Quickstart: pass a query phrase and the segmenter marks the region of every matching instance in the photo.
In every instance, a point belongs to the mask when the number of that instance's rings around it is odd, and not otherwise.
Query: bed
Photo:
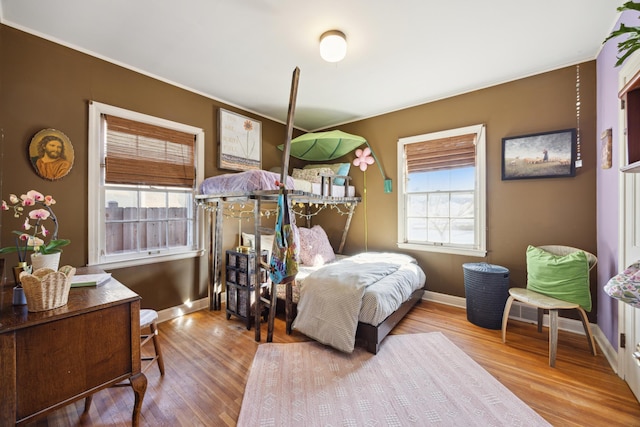
[[[300,258],[303,264],[296,282],[296,299],[288,298],[291,307],[295,303],[303,316],[297,317],[293,327],[313,338],[347,352],[352,351],[356,340],[371,352],[376,353],[382,340],[391,330],[423,296],[425,279],[424,274],[413,258],[398,254],[362,254],[332,262],[336,252],[341,255],[354,210],[359,202],[347,180],[338,186],[333,179],[325,181],[314,191],[312,186],[303,191],[297,178],[287,177],[288,194],[297,216],[306,220],[308,227],[299,227],[301,244]],[[210,254],[209,260],[211,269],[210,290],[210,309],[220,309],[222,288],[222,219],[225,215],[224,211],[239,206],[241,201],[245,213],[249,211],[255,222],[254,234],[243,233],[243,245],[251,246],[257,251],[270,248],[272,244],[262,225],[264,214],[277,199],[279,190],[276,182],[280,178],[276,173],[265,171],[248,171],[209,178],[200,186],[201,195],[195,197],[205,214],[210,238]],[[361,284],[358,279],[364,277],[376,266],[385,266],[389,271],[378,272],[384,283],[399,281],[391,274],[399,270],[406,272],[404,264],[409,264],[414,273],[410,281],[403,277],[401,281],[409,282],[409,287],[392,291],[393,304],[384,310],[374,309],[374,318],[360,318],[360,314],[368,311],[358,308],[354,320],[345,321],[353,331],[337,342],[332,342],[325,332],[317,333],[305,321],[306,313],[312,313],[313,318],[319,318],[318,310],[313,309],[320,297],[313,290],[316,286],[312,282],[327,283],[327,278],[321,275],[333,274],[347,278],[344,272],[331,273],[340,268],[352,271],[355,263],[364,267],[357,273],[348,275],[352,287],[362,290],[376,287],[371,283]],[[318,226],[311,226],[312,210],[322,210],[328,207],[342,209],[347,218],[340,244],[335,253],[322,229]],[[322,246],[317,239],[312,241],[316,251],[305,250],[305,242],[315,237],[322,230]],[[381,259],[388,260],[394,255],[403,258],[402,267],[390,266]],[[345,280],[334,280],[332,293],[345,292],[341,286],[346,284]],[[292,308],[287,316],[287,332],[291,332]],[[256,309],[255,325],[260,324],[261,309]],[[360,301],[369,300],[369,294],[365,293],[359,297]],[[264,301],[257,288],[255,301]],[[260,341],[260,328],[256,328],[256,341]],[[380,305],[373,297],[371,304]],[[248,236],[252,236],[252,242],[246,243]],[[365,264],[368,257],[371,264]],[[304,271],[309,267],[314,271]],[[300,289],[300,298],[297,293]]]
[[[413,257],[397,253],[380,253],[372,252],[349,256],[334,253],[326,233],[318,224],[310,228],[298,227],[300,239],[300,267],[294,283],[290,285],[280,284],[276,285],[278,311],[285,316],[287,334],[295,329],[316,340],[345,352],[351,352],[356,342],[372,353],[377,353],[381,341],[404,316],[423,296],[426,276]],[[354,300],[358,305],[352,307],[346,304],[345,292],[360,286],[366,287],[364,294]],[[242,232],[243,246],[255,247],[255,235]],[[262,248],[270,248],[273,242],[273,235],[263,234],[261,238]],[[314,310],[315,305],[326,304],[330,309]],[[373,283],[367,283],[363,280],[368,277],[376,279]],[[301,300],[302,316],[298,317],[298,308]],[[350,330],[344,335],[342,327],[346,327]],[[342,284],[348,284],[348,289],[341,289]],[[322,324],[316,325],[311,315]],[[305,298],[314,302],[306,303]],[[357,329],[353,330],[357,320]]]

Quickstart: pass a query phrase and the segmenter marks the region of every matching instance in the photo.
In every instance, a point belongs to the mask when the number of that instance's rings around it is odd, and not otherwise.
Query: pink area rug
[[[484,426],[550,426],[547,422],[450,341],[440,332],[433,333],[387,336],[376,356],[360,348],[348,355],[314,342],[281,344],[267,343],[260,345],[254,359],[245,391],[238,423],[239,427],[296,426]]]

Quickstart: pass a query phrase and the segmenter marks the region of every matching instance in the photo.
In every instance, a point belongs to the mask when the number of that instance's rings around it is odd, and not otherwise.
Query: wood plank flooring
[[[407,334],[440,331],[533,409],[555,426],[640,426],[640,406],[625,382],[614,373],[601,352],[595,357],[590,355],[586,337],[560,331],[556,368],[548,367],[547,329],[539,334],[535,325],[510,320],[506,344],[502,343],[500,330],[489,330],[468,323],[464,309],[423,301],[394,329],[393,334]],[[141,426],[234,426],[239,415],[245,385],[254,354],[259,344],[254,341],[254,332],[237,319],[226,320],[224,311],[200,311],[158,325],[165,362],[166,375],[160,378],[157,367],[153,366],[147,371],[148,387],[142,408]],[[90,411],[83,415],[83,401],[69,405],[30,425],[47,427],[70,426],[129,426],[134,394],[128,387],[103,390],[95,394]],[[276,322],[274,342],[288,342],[307,341],[306,337],[294,331],[289,337],[284,333],[285,323],[280,317]],[[263,344],[266,336],[266,325],[262,324]]]

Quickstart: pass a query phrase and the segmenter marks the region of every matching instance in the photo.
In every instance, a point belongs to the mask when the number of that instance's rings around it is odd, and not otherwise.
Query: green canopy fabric
[[[349,153],[367,142],[365,138],[337,130],[313,133],[304,134],[291,140],[290,155],[299,159],[311,161],[327,161],[339,158]],[[282,144],[277,147],[282,151],[285,145]]]

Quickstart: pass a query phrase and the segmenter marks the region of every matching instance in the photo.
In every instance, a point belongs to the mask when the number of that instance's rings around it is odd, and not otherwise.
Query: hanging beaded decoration
[[[580,109],[581,105],[580,94],[580,67],[579,63],[576,67],[576,130],[576,157],[575,168],[582,167],[581,153],[580,134]]]

